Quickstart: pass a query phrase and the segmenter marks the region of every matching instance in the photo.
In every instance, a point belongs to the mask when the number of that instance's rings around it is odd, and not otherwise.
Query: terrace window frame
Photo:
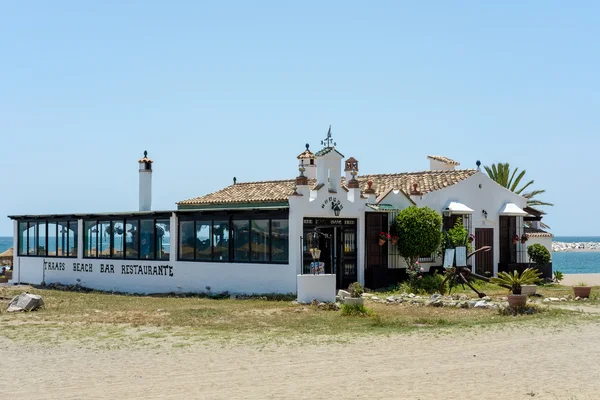
[[[74,238],[78,241],[78,234],[79,218],[66,216],[60,217],[36,218],[28,218],[18,219],[18,224],[24,223],[27,231],[25,246],[25,253],[21,252],[23,242],[22,231],[18,228],[17,247],[17,257],[24,257],[53,258],[77,258],[77,254],[70,255],[69,236],[67,235],[66,245],[67,249],[66,256],[63,248],[60,255],[58,254],[59,244],[58,227],[62,222],[68,231],[70,224],[74,222],[76,227]],[[36,244],[35,254],[29,254],[30,236],[29,229],[36,226],[34,237]],[[49,254],[49,233],[54,233],[56,251],[54,255]],[[40,226],[44,225],[44,242],[45,254],[39,254],[40,240]],[[49,232],[49,225],[55,224],[55,232]],[[76,249],[79,243],[76,243]]]
[[[272,226],[273,220],[286,220],[289,222],[289,211],[275,210],[259,210],[235,212],[234,210],[225,212],[211,212],[182,213],[178,215],[177,244],[178,249],[181,249],[181,222],[194,222],[193,228],[194,236],[193,259],[185,258],[181,259],[181,251],[178,251],[177,260],[183,262],[237,264],[263,264],[285,265],[289,264],[289,246],[286,260],[273,260],[272,233]],[[268,230],[269,236],[268,241],[269,253],[268,260],[264,261],[252,261],[252,221],[261,220],[268,221]],[[233,221],[244,221],[248,222],[248,260],[238,260],[234,258],[235,250],[235,240],[233,232]],[[223,260],[215,259],[214,245],[214,230],[215,222],[227,222],[229,235],[228,248],[228,260]],[[197,230],[198,222],[210,222],[211,230],[211,237],[210,241],[211,251],[211,260],[201,259],[197,259]],[[289,223],[288,224],[288,236],[289,234]]]

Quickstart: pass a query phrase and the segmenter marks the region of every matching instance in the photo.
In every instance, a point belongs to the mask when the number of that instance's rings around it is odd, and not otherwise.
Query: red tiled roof
[[[287,201],[288,197],[292,195],[295,184],[295,179],[284,180],[249,182],[236,183],[218,191],[202,196],[181,201],[176,204],[180,205],[236,204],[243,203],[263,203]],[[423,194],[448,187],[468,178],[477,172],[476,170],[451,170],[449,171],[430,171],[390,174],[380,174],[357,176],[361,191],[367,190],[367,181],[372,181],[376,194],[380,195],[391,189],[401,190],[405,193],[411,193],[412,185],[416,183],[419,191]],[[321,189],[321,185],[314,186],[316,182],[314,179],[309,179],[309,184],[316,190]],[[345,178],[341,179],[342,188],[346,186]]]

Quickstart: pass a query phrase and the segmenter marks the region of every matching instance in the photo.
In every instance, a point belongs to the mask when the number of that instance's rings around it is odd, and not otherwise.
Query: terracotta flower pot
[[[382,246],[384,245],[386,241],[385,240],[380,238],[379,241],[379,245]]]
[[[527,301],[527,295],[525,294],[513,295],[515,294],[509,294],[508,297],[508,303],[511,308],[521,307],[525,306],[525,305]]]
[[[517,240],[513,240],[513,245],[516,245],[518,241]]]
[[[575,297],[585,298],[589,298],[591,291],[592,288],[589,286],[574,286],[573,288]]]
[[[395,238],[391,239],[391,243],[392,245],[396,245],[397,244],[399,239],[397,238],[393,239]]]
[[[13,274],[13,272],[11,271],[7,271],[6,273],[6,277],[8,280],[12,280]]]

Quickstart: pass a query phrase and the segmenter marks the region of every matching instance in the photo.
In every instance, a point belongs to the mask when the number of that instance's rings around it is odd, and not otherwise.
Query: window
[[[280,220],[271,220],[271,254],[273,262],[288,262],[289,246],[289,224],[288,220],[278,219]]]
[[[96,220],[84,220],[85,247],[84,257],[91,258],[133,259],[156,260],[169,260],[170,233],[170,220],[163,217],[162,219],[146,218],[141,219],[135,218]],[[77,252],[76,246],[72,251]],[[75,236],[76,231],[72,231]]]
[[[140,225],[140,236],[141,240],[140,245],[140,249],[141,259],[155,259],[155,224],[153,220],[141,220]]]
[[[58,257],[76,257],[76,251],[73,255],[65,253],[67,237],[63,233],[63,229],[71,223],[76,232],[78,220],[67,220],[63,221],[51,219],[44,219],[42,220],[20,221],[18,225],[19,233],[18,255],[23,256]],[[76,236],[72,239],[74,243],[73,245],[76,249]]]
[[[270,233],[269,220],[251,220],[251,257],[252,261],[266,262],[269,261],[270,245]]]
[[[47,254],[49,257],[58,255],[59,236],[58,235],[58,226],[59,226],[57,222],[47,222],[47,244],[48,242],[47,250]]]
[[[213,233],[212,231],[213,238],[213,261],[229,261],[229,246],[230,240],[229,221],[213,221]]]
[[[212,225],[211,221],[196,221],[196,237],[195,241],[196,245],[196,253],[195,260],[212,260]]]
[[[67,238],[67,251],[66,253],[68,257],[77,257],[78,249],[78,221],[68,221]]]
[[[169,260],[170,256],[170,220],[166,219],[167,220],[157,220],[155,224],[156,226],[156,260]]]
[[[286,218],[273,219],[266,216],[259,218],[241,218],[245,214],[233,214],[231,222],[229,217],[210,220],[208,215],[202,214],[196,218],[192,215],[181,215],[179,221],[179,236],[178,240],[179,252],[179,259],[185,261],[197,261],[259,263],[288,263],[289,245],[289,224]],[[278,216],[287,217],[280,212]]]
[[[124,223],[121,221],[112,221],[110,231],[111,229],[112,236],[111,240],[113,245],[112,258],[120,259],[124,258],[124,242],[123,238],[124,232]]]
[[[194,221],[180,221],[179,236],[180,234],[179,257],[183,260],[194,260],[194,244],[195,240],[194,227]]]
[[[28,243],[28,223],[26,222],[19,222],[18,226],[19,232],[19,248],[18,255],[22,256],[23,255],[27,255]]]
[[[240,221],[233,221],[233,234],[234,258],[233,256],[234,261],[249,261],[249,221],[245,220]]]
[[[32,256],[33,254],[33,256],[37,255],[38,232],[37,228],[38,228],[37,222],[30,222],[28,225],[28,248],[27,255]]]

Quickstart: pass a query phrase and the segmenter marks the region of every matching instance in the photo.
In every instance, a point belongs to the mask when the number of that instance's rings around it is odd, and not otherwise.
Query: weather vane
[[[331,147],[331,143],[333,143],[333,146],[336,146],[336,144],[333,140],[331,136],[331,125],[330,125],[327,136],[324,140],[321,141],[321,144],[327,147]]]

